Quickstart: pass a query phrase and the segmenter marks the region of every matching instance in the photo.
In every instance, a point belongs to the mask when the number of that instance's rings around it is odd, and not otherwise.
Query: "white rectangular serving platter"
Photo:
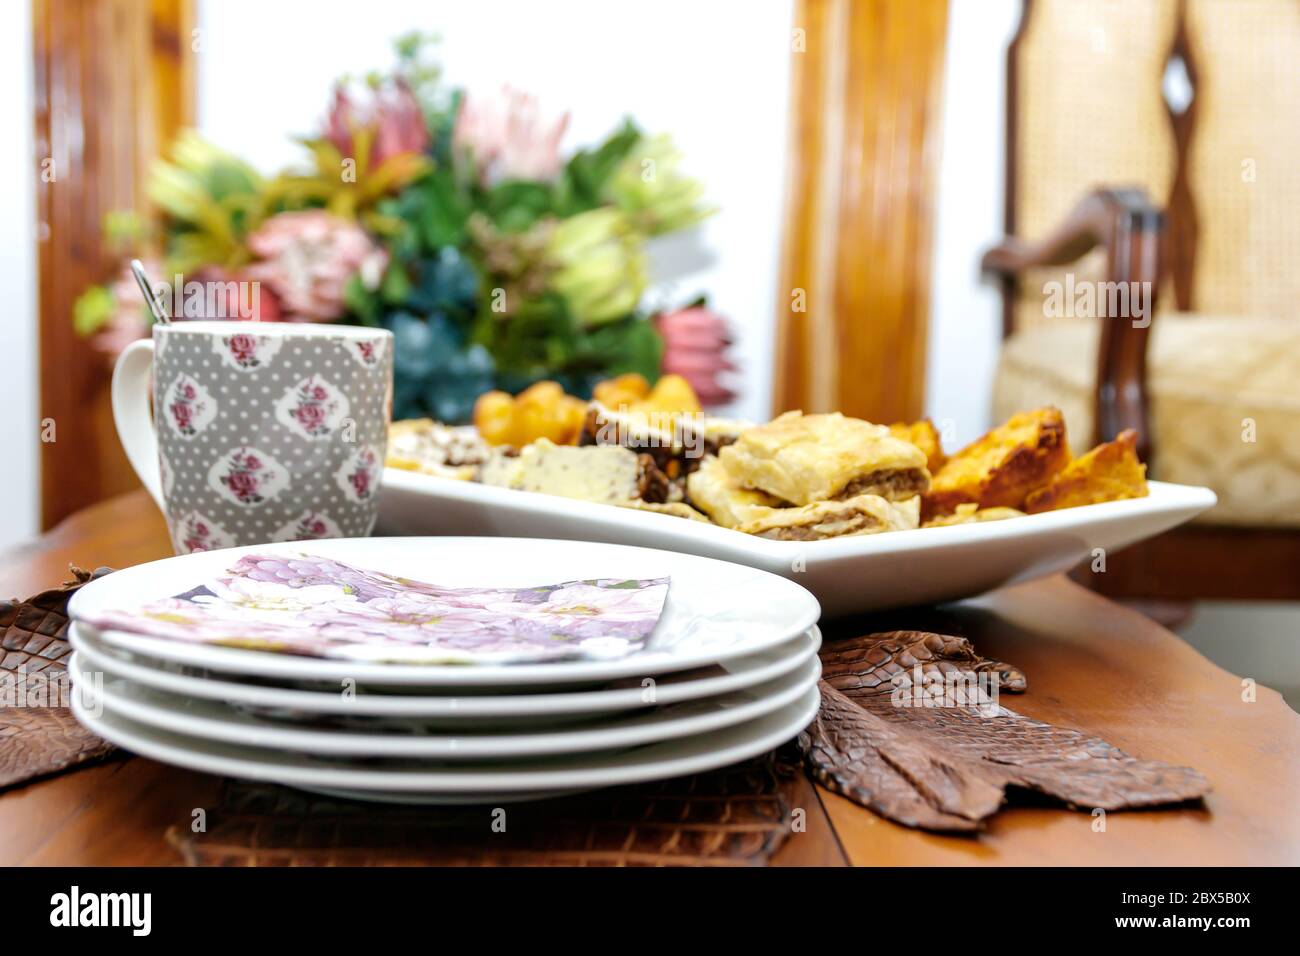
[[[1215,493],[1206,488],[1151,481],[1149,496],[996,521],[808,542],[775,541],[677,517],[387,468],[384,473],[377,535],[464,535],[571,539],[649,547],[721,559],[780,574],[808,588],[819,599],[826,617],[963,598],[1067,570],[1102,549],[1108,554],[1186,522],[1215,505]]]

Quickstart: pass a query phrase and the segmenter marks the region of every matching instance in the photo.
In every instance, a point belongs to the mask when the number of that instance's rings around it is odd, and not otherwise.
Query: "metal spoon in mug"
[[[156,321],[163,324],[171,324],[171,319],[164,305],[155,294],[149,279],[140,260],[134,259],[128,264]]]

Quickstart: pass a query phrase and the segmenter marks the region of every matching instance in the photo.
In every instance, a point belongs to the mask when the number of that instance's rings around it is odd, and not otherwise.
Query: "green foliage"
[[[567,163],[557,184],[555,210],[558,216],[565,217],[593,209],[605,204],[607,187],[612,177],[642,136],[641,132],[629,117],[604,143],[591,150],[579,150]]]
[[[397,60],[394,73],[409,86],[428,111],[437,109],[442,98],[442,68],[432,51],[442,42],[439,34],[412,31],[397,38],[393,44]]]
[[[103,223],[102,232],[107,244],[111,247],[119,250],[128,251],[143,242],[147,237],[148,230],[141,216],[134,210],[123,210],[106,212]]]
[[[393,250],[407,259],[421,252],[430,252],[446,246],[460,247],[466,240],[466,222],[473,208],[473,200],[468,191],[460,187],[447,169],[439,167],[431,174],[402,192],[396,201],[385,207],[410,229]]]
[[[378,296],[367,290],[359,275],[353,275],[346,283],[344,289],[344,301],[349,311],[357,320],[358,324],[372,327],[380,325],[382,309]]]
[[[409,152],[392,155],[375,164],[371,158],[375,130],[363,127],[353,131],[353,156],[345,157],[334,144],[324,139],[299,140],[309,151],[313,164],[309,170],[283,173],[269,184],[266,192],[269,203],[283,209],[324,208],[343,219],[358,219],[372,232],[382,235],[401,225],[390,218],[375,215],[376,210],[384,199],[426,175],[434,167],[429,157]]]
[[[481,202],[483,211],[500,230],[507,232],[519,232],[529,229],[545,216],[555,214],[555,192],[549,183],[518,180],[506,180],[483,192]]]
[[[638,315],[630,315],[616,322],[605,325],[588,333],[585,337],[579,361],[601,369],[607,377],[635,371],[652,382],[658,378],[663,354],[663,342],[653,324]]]
[[[74,303],[74,315],[73,319],[74,329],[79,335],[88,336],[100,330],[112,319],[116,312],[116,304],[113,294],[104,286],[92,286],[82,293]]]
[[[264,179],[249,164],[203,140],[195,131],[183,131],[172,147],[170,160],[157,160],[151,171],[146,189],[149,200],[166,215],[167,270],[186,272],[213,265],[230,268],[245,264],[251,257],[244,240],[272,210]]]
[[[434,35],[412,32],[396,39],[394,67],[361,78],[375,91],[411,91],[427,125],[427,151],[377,151],[377,124],[346,119],[349,157],[327,137],[303,138],[307,167],[264,178],[250,165],[187,130],[152,171],[147,193],[161,214],[157,232],[131,212],[108,217],[105,233],[126,252],[154,239],[162,244],[166,270],[189,272],[214,265],[235,273],[254,259],[246,238],[269,218],[287,210],[322,209],[360,223],[390,256],[375,288],[353,275],[343,288],[348,321],[392,329],[397,338],[395,403],[398,415],[430,413],[451,420],[468,415],[474,396],[491,385],[518,389],[540,378],[554,378],[575,394],[588,394],[595,380],[629,371],[657,379],[664,343],[639,308],[648,280],[644,246],[647,238],[687,227],[710,213],[701,203],[703,187],[679,171],[679,156],[666,136],[647,136],[629,117],[602,142],[574,153],[553,179],[485,182],[469,151],[453,143],[463,93],[443,86]],[[74,324],[80,334],[91,334],[112,320],[119,305],[108,287],[87,290],[76,302]]]

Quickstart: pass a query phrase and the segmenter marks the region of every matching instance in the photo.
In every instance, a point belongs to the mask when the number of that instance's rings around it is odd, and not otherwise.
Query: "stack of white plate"
[[[818,603],[804,588],[773,574],[707,558],[615,545],[542,540],[458,538],[346,539],[253,547],[179,557],[114,573],[85,586],[71,602],[75,714],[102,738],[140,755],[193,769],[366,799],[426,803],[505,802],[696,773],[759,755],[791,739],[811,721],[818,707]],[[242,553],[319,555],[365,568],[451,586],[523,586],[599,577],[672,578],[663,615],[643,650],[625,658],[526,664],[451,665],[359,663],[169,640],[92,627],[85,618],[179,593],[232,564]]]

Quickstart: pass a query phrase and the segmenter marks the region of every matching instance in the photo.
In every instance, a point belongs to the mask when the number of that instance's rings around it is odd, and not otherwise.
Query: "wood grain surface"
[[[1221,670],[1167,630],[1060,577],[995,592],[944,613],[946,627],[969,638],[983,655],[1016,664],[1029,676],[1028,692],[1015,697],[1015,709],[1031,717],[1090,732],[1133,754],[1195,767],[1207,775],[1214,789],[1203,806],[1107,814],[1103,833],[1090,814],[1019,800],[976,836],[938,836],[897,826],[804,780],[793,804],[806,811],[806,829],[791,834],[771,862],[780,865],[1103,865],[1300,864],[1300,821],[1289,810],[1300,787],[1300,719],[1275,692],[1260,686],[1252,703],[1243,699],[1243,678]],[[185,824],[195,809],[218,807],[220,779],[136,758],[125,758],[0,794],[0,864],[171,865],[181,861],[164,836],[168,827]],[[0,591],[22,596],[64,579],[67,564],[126,566],[169,554],[162,519],[142,491],[81,512],[32,545],[0,557]],[[883,627],[877,618],[823,622],[829,639]],[[905,619],[920,627],[934,627],[934,613],[923,610],[891,614],[890,627]]]
[[[194,123],[193,0],[34,0],[32,7],[36,146],[40,172],[36,177],[38,218],[40,381],[42,526],[47,528],[82,507],[140,486],[117,440],[108,397],[112,361],[73,329],[73,303],[90,286],[119,276],[124,252],[104,237],[104,216],[131,210],[150,218],[144,187],[149,166],[181,128]]]
[[[940,147],[941,98],[948,0],[799,0],[794,13],[786,211],[777,308],[774,411],[841,412],[879,422],[914,420],[923,406],[933,213]]]

